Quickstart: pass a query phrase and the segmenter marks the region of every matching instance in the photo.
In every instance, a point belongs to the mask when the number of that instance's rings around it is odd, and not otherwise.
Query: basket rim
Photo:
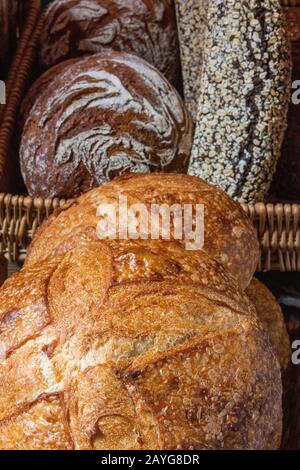
[[[40,0],[29,0],[28,11],[19,43],[6,79],[6,90],[7,102],[2,111],[0,125],[0,181],[4,175],[5,168],[9,154],[9,150],[14,128],[15,120],[24,91],[29,70],[34,57],[34,49],[38,39],[40,27],[37,26],[41,16],[41,9]]]
[[[258,215],[267,211],[274,210],[277,214],[281,211],[285,212],[288,211],[292,211],[294,215],[295,211],[300,211],[300,202],[293,202],[276,201],[274,202],[269,202],[245,203],[239,203],[245,211],[249,210],[253,210]],[[27,194],[20,194],[14,193],[0,192],[0,204],[4,200],[19,198],[24,200],[24,204],[27,206],[28,203],[32,203],[34,207],[38,208],[43,202],[47,205],[52,203],[56,204],[58,201],[64,203],[75,198],[70,199],[55,197],[51,197],[31,196]]]

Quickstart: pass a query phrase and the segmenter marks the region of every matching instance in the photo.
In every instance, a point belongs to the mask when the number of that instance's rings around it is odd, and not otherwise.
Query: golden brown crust
[[[110,183],[83,195],[69,208],[60,212],[56,217],[52,217],[38,232],[33,241],[26,264],[28,266],[48,256],[67,251],[77,244],[82,239],[96,239],[96,227],[99,220],[96,214],[96,210],[100,203],[106,202],[117,204],[119,195],[127,195],[129,204],[142,202],[148,206],[152,203],[183,204],[204,204],[205,218],[205,238],[204,249],[206,253],[228,269],[238,280],[240,285],[243,289],[247,287],[257,266],[258,258],[258,243],[254,229],[241,207],[222,191],[210,185],[198,178],[185,175],[167,174],[131,175],[117,179]],[[175,241],[179,248],[184,244],[180,241]],[[123,241],[118,241],[121,250]],[[192,252],[196,258],[198,252]]]
[[[290,342],[284,320],[283,313],[280,306],[273,295],[266,286],[254,277],[246,291],[246,293],[256,309],[259,318],[262,322],[269,335],[282,369],[283,374],[287,370],[291,357],[291,349]]]
[[[199,252],[196,258],[171,243],[166,257],[164,244],[154,245],[146,263],[133,270],[124,261],[136,248],[134,241],[122,246],[82,239],[80,245],[65,253],[30,266],[6,282],[1,290],[0,337],[1,351],[0,378],[0,448],[66,449],[266,449],[279,447],[281,432],[281,382],[279,365],[266,334],[259,325],[256,315],[246,295],[239,292],[232,276],[204,252]],[[180,266],[180,274],[169,267]],[[197,271],[197,265],[201,267],[202,276]]]
[[[158,175],[125,178],[84,195],[51,218],[40,230],[34,241],[25,268],[5,283],[0,292],[0,449],[192,449],[277,449],[280,444],[282,421],[281,399],[282,393],[280,368],[267,334],[261,326],[254,309],[246,294],[239,290],[239,284],[246,285],[256,263],[256,241],[250,223],[239,207],[220,191],[193,177]],[[96,236],[96,210],[100,202],[116,202],[120,194],[126,194],[130,202],[205,203],[207,236],[204,250],[192,251],[185,250],[182,242],[157,240],[99,240]],[[245,257],[243,242],[249,248]]]

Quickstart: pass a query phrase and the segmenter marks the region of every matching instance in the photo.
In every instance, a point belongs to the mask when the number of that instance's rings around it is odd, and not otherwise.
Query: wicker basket
[[[4,254],[7,259],[17,262],[24,260],[27,247],[39,224],[53,212],[54,208],[64,203],[64,201],[52,200],[33,199],[22,196],[12,196],[6,193],[14,192],[13,177],[14,158],[10,154],[12,146],[14,127],[16,122],[19,106],[30,80],[32,67],[36,57],[37,44],[41,26],[40,15],[40,0],[31,0],[29,7],[25,28],[14,60],[7,81],[8,102],[5,109],[0,126],[0,190],[7,194],[1,194],[0,207],[0,255]],[[260,271],[278,270],[285,271],[300,271],[300,204],[267,204],[248,205],[243,206],[256,226],[261,248],[258,269]]]

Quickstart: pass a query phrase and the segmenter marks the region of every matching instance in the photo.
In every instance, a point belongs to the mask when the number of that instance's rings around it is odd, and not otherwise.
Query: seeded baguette
[[[291,62],[290,57],[290,46],[281,9],[277,0],[218,0],[210,3],[207,13],[207,29],[205,35],[202,62],[205,66],[202,71],[198,102],[198,111],[195,136],[188,174],[197,175],[227,191],[229,195],[241,202],[248,203],[263,201],[269,189],[280,153],[285,130],[290,93]]]
[[[199,92],[201,85],[201,78],[203,62],[204,39],[207,22],[208,0],[175,0],[177,15],[178,32],[180,40],[180,48],[185,102],[195,122],[196,121],[198,112],[198,102]]]
[[[220,241],[220,251],[224,240],[242,243],[246,231],[253,235],[250,223],[238,209],[231,220],[229,208],[239,207],[221,191],[186,175],[143,175],[126,177],[87,193],[48,221],[39,235],[28,262],[21,272],[8,280],[0,291],[0,333],[1,355],[0,380],[0,449],[25,449],[128,450],[277,449],[280,445],[282,425],[282,390],[280,368],[269,339],[246,295],[239,290],[237,282],[228,269],[230,265],[222,266],[212,257],[214,238]],[[186,251],[182,244],[174,240],[97,239],[95,235],[96,209],[100,202],[117,204],[119,194],[128,196],[129,202],[151,203],[194,202],[202,196],[210,207],[207,217],[208,226],[207,251]],[[223,201],[222,209],[216,205],[216,201]],[[253,254],[249,248],[246,253],[249,259]],[[33,264],[34,252],[40,255]],[[43,254],[37,249],[44,246]]]
[[[78,60],[62,70],[35,102],[23,130],[20,152],[21,169],[28,192],[33,196],[70,198],[108,181],[121,174],[132,172],[182,172],[187,171],[193,136],[193,127],[192,120],[181,98],[175,89],[157,69],[138,57],[126,53],[106,52]]]

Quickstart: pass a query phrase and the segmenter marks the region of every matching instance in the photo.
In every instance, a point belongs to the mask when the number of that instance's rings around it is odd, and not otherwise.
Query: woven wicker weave
[[[300,6],[300,0],[280,0],[281,5],[285,7],[291,7]]]
[[[22,263],[26,256],[27,248],[35,232],[40,225],[55,209],[60,207],[65,204],[66,200],[52,199],[33,198],[26,196],[20,196],[1,193],[0,196],[0,254],[4,255],[9,262]]]
[[[250,217],[257,229],[258,236],[260,243],[260,257],[258,271],[268,271],[272,270],[291,271],[300,271],[300,204],[267,204],[259,203],[254,205],[243,205],[244,209]]]

